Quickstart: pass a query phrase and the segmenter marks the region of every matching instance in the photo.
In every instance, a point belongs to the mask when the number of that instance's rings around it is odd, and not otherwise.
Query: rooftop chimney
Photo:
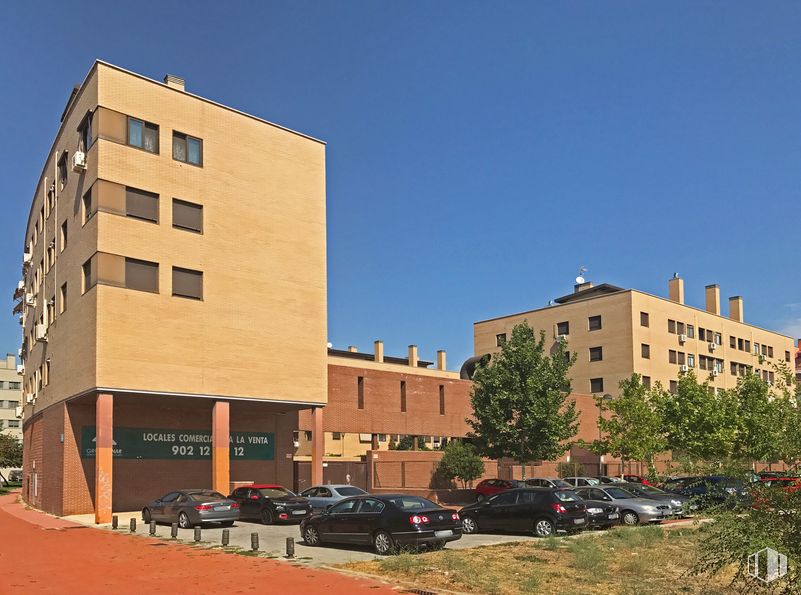
[[[680,304],[684,304],[684,280],[676,275],[669,280],[669,299]]]
[[[16,369],[16,356],[13,354],[9,353],[6,357],[6,363],[7,369]]]
[[[442,371],[446,370],[446,350],[438,350],[437,353],[437,369]]]
[[[715,284],[705,286],[706,307],[706,311],[716,315],[720,315],[720,290],[719,285]]]
[[[357,346],[351,345],[349,346],[348,346],[347,350],[352,353],[357,353],[358,351],[358,350]]]
[[[733,296],[729,298],[729,315],[730,319],[739,322],[743,322],[743,298],[740,296]]]
[[[588,281],[574,285],[574,293],[578,293],[585,290],[589,289],[593,287],[593,283],[589,281]]]
[[[377,339],[374,343],[374,361],[380,363],[384,362],[384,346],[383,341]]]
[[[184,78],[175,75],[167,74],[163,79],[165,84],[170,87],[177,89],[181,91],[185,91],[185,82]]]
[[[412,367],[417,367],[419,358],[418,357],[418,347],[415,345],[409,345],[408,350],[408,365]]]

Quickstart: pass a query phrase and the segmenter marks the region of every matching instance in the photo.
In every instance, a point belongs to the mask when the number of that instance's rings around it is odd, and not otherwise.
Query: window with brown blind
[[[158,223],[159,205],[159,195],[153,193],[130,187],[125,187],[126,216]]]
[[[131,289],[149,292],[158,293],[158,275],[159,265],[157,263],[125,257],[125,287]]]
[[[439,385],[439,415],[445,415],[445,389],[444,385]]]
[[[204,206],[173,198],[173,227],[186,230],[202,233],[203,229],[203,207]]]
[[[406,391],[406,381],[400,381],[400,412],[407,412]]]
[[[172,295],[200,300],[203,300],[203,272],[176,267],[172,268]]]

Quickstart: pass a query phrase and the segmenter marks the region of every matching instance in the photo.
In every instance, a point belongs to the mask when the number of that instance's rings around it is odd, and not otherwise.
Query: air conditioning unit
[[[758,358],[758,360],[760,364],[764,363],[766,359],[764,355],[759,355]]]
[[[24,253],[23,254],[23,264],[30,264],[32,260],[32,255],[30,252],[26,252]]]
[[[47,329],[46,325],[42,324],[37,324],[35,328],[35,337],[36,341],[47,342]]]
[[[717,369],[713,369],[711,372],[711,376],[713,377],[717,377],[720,373]]]
[[[773,387],[774,386],[774,382],[772,381],[768,381],[767,383],[769,387]]]
[[[33,403],[35,399],[33,393],[27,393],[26,396],[26,403],[31,404],[29,403]]]
[[[294,448],[298,448],[300,444],[298,440],[293,440],[293,446]]]
[[[685,373],[689,371],[689,366],[686,364],[682,364],[680,367],[680,371]]]
[[[558,341],[567,341],[568,336],[563,334],[558,334],[560,335],[556,335],[555,339]]]
[[[678,337],[679,342],[682,344],[684,344],[687,340],[687,335],[685,334],[679,334]]]
[[[23,280],[18,281],[17,290],[23,290],[25,286],[25,284]]]
[[[25,304],[28,306],[35,307],[36,305],[36,298],[35,294],[28,293],[25,297]]]
[[[718,345],[716,343],[712,342],[710,342],[709,345],[709,350],[713,352],[717,349]]]
[[[23,407],[21,406],[16,406],[15,409],[15,415],[17,419],[21,419],[23,416]]]
[[[18,364],[16,370],[18,375],[24,375],[25,371],[24,365],[20,364]]]
[[[86,154],[82,151],[76,151],[73,155],[72,163],[72,167],[73,171],[78,172],[86,169]]]

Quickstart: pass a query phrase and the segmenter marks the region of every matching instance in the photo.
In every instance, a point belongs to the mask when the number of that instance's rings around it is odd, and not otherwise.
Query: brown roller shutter
[[[203,228],[203,206],[184,201],[177,199],[173,199],[173,226],[198,232],[202,232]]]
[[[199,300],[203,298],[203,272],[174,267],[172,268],[172,292],[174,296],[188,297]]]
[[[135,188],[126,187],[126,216],[133,217],[154,222],[158,222],[158,195]]]
[[[151,262],[130,258],[125,258],[125,286],[130,289],[158,293],[158,263]]]

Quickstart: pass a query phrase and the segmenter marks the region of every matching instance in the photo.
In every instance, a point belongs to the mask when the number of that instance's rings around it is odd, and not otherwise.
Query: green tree
[[[657,406],[659,386],[655,388],[656,397],[642,384],[640,375],[634,373],[631,377],[620,382],[621,397],[609,401],[600,397],[596,398],[600,414],[598,421],[598,427],[602,437],[592,443],[589,448],[597,454],[608,454],[619,458],[623,461],[646,461],[653,473],[653,462],[656,455],[666,449],[667,442],[663,434],[663,423],[660,410]]]
[[[445,448],[443,456],[439,464],[439,469],[442,475],[450,480],[457,479],[460,481],[463,489],[468,487],[468,484],[482,476],[484,472],[484,463],[472,444],[456,440],[449,442]]]
[[[555,460],[570,447],[569,440],[577,434],[578,427],[575,403],[568,400],[570,388],[567,372],[576,359],[566,351],[566,342],[560,341],[547,354],[545,350],[545,333],[541,332],[538,337],[526,322],[514,326],[510,340],[502,344],[500,353],[494,355],[488,364],[479,364],[474,375],[471,397],[474,418],[466,420],[472,429],[471,433],[481,453],[492,458],[510,457],[523,466],[532,460]]]
[[[734,390],[739,406],[738,425],[738,433],[733,455],[737,459],[746,460],[752,463],[756,461],[777,462],[782,455],[782,441],[785,428],[783,418],[786,412],[782,397],[777,397],[771,393],[769,385],[755,373],[749,373],[738,381],[737,386]]]
[[[15,437],[0,431],[0,467],[22,467],[22,442]],[[0,474],[0,479],[7,484],[8,480]]]

